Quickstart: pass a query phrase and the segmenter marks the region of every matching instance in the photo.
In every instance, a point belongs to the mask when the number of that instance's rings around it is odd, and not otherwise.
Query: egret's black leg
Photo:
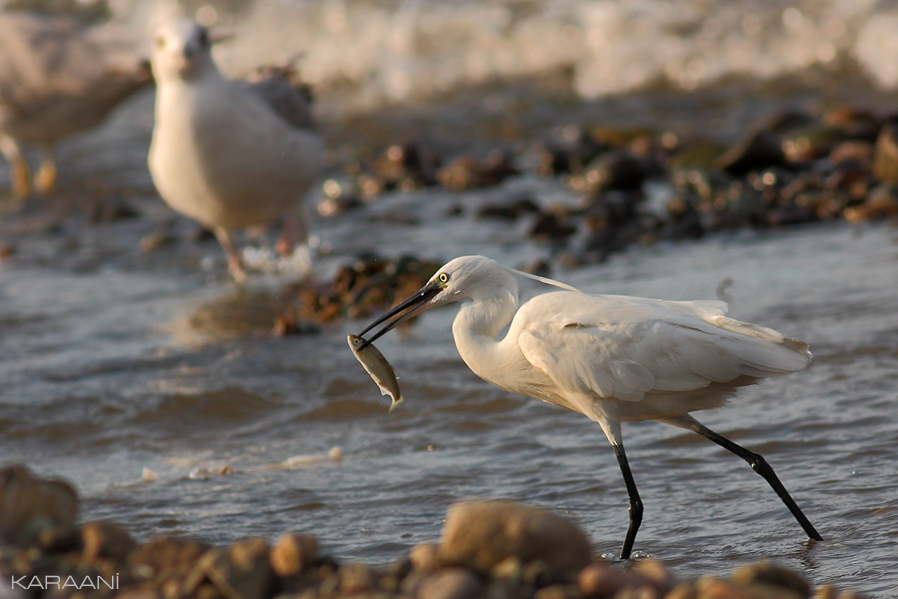
[[[772,468],[761,455],[752,452],[731,441],[708,428],[693,419],[689,428],[745,460],[759,474],[765,479],[785,504],[809,537],[819,541],[824,540],[797,505],[777,476]]]
[[[641,523],[643,514],[643,505],[638,493],[636,485],[630,469],[623,445],[616,443],[612,443],[626,486],[629,499],[629,525],[625,540],[620,553],[620,559],[629,559],[638,529]]]

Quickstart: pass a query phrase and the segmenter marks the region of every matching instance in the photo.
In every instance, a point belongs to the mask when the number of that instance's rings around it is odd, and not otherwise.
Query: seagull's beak
[[[397,326],[403,321],[425,311],[433,306],[429,301],[443,290],[437,283],[431,283],[424,287],[409,298],[398,305],[386,314],[372,323],[357,336],[362,337],[366,333],[382,323],[387,322],[386,326],[373,334],[369,339],[365,340],[358,349],[363,349],[377,339]]]

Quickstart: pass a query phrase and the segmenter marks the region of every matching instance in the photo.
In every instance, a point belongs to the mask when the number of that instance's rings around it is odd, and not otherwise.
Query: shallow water
[[[186,241],[193,225],[175,218],[154,194],[144,161],[152,123],[152,96],[143,93],[99,130],[61,146],[62,197],[15,208],[0,198],[0,242],[12,242],[18,252],[0,264],[0,463],[25,462],[40,474],[67,477],[82,493],[82,518],[122,522],[142,539],[167,532],[220,543],[296,530],[314,533],[336,557],[386,564],[420,542],[437,539],[448,504],[465,497],[505,497],[562,512],[586,530],[600,555],[618,552],[627,524],[626,494],[613,453],[599,428],[582,416],[500,391],[477,379],[458,358],[449,330],[455,309],[430,312],[405,334],[392,334],[377,344],[399,371],[406,403],[394,413],[345,345],[345,336],[367,324],[355,321],[326,328],[317,336],[274,338],[270,333],[275,313],[288,301],[277,292],[288,276],[257,276],[243,294],[229,282],[219,246]],[[826,541],[811,544],[774,494],[743,462],[695,435],[656,423],[624,425],[625,444],[647,510],[635,549],[666,561],[680,577],[726,572],[744,562],[767,557],[804,573],[816,584],[830,582],[888,598],[898,586],[894,548],[898,537],[896,468],[898,381],[898,231],[891,225],[835,225],[716,236],[702,241],[631,249],[603,264],[552,274],[586,291],[681,299],[727,299],[734,317],[774,328],[809,342],[816,358],[808,370],[746,389],[725,409],[698,415],[708,426],[765,456]],[[777,107],[845,98],[843,94],[820,98],[806,88],[789,97],[754,95],[738,84],[682,94],[644,92],[581,104],[551,90],[515,105],[522,86],[459,95],[452,104],[392,108],[363,122],[343,120],[333,107],[319,105],[336,162],[360,145],[377,148],[413,133],[468,152],[573,121],[703,131],[731,141],[749,122]],[[315,257],[319,276],[372,247],[387,256],[410,253],[439,260],[477,251],[514,267],[548,255],[549,249],[523,237],[529,223],[499,224],[474,218],[476,207],[525,190],[545,205],[577,201],[559,182],[521,176],[495,189],[460,194],[437,190],[388,195],[360,210],[312,222],[325,254]],[[139,218],[98,225],[87,223],[88,204],[97,197],[122,198],[139,211]],[[146,255],[137,246],[142,236],[165,230],[180,240]],[[326,457],[334,446],[342,450],[342,462]],[[5,164],[0,164],[0,187],[9,181]],[[861,88],[848,99],[877,95]]]
[[[75,248],[64,261],[42,259],[60,234],[34,234],[21,242],[20,255],[0,270],[0,351],[2,462],[26,462],[42,474],[63,476],[77,485],[83,497],[83,519],[106,518],[122,522],[142,538],[171,532],[223,543],[254,534],[272,538],[287,530],[310,530],[337,557],[381,563],[401,557],[413,544],[437,538],[447,505],[464,497],[506,497],[560,511],[585,528],[599,553],[615,553],[626,529],[626,496],[613,455],[599,428],[581,416],[503,392],[475,378],[458,358],[451,337],[452,308],[428,314],[404,336],[393,334],[378,344],[401,374],[406,405],[393,413],[346,348],[344,335],[362,328],[360,321],[333,326],[316,336],[274,339],[268,335],[277,285],[263,278],[241,295],[226,281],[216,245],[205,244],[143,257],[125,241],[148,222],[139,221],[77,229]],[[810,369],[747,389],[727,408],[700,416],[707,425],[765,455],[827,541],[810,544],[771,490],[742,462],[696,436],[656,423],[625,425],[625,442],[647,511],[636,549],[669,562],[678,576],[726,572],[738,563],[768,557],[806,573],[814,583],[834,582],[883,596],[898,585],[893,551],[898,529],[894,460],[898,426],[894,418],[898,372],[898,244],[894,227],[837,225],[717,237],[706,241],[635,249],[604,264],[555,275],[585,290],[682,299],[715,297],[722,283],[734,317],[762,323],[809,342],[816,356]],[[320,222],[319,235],[347,253],[394,239],[392,250],[447,257],[471,247],[514,265],[544,251],[483,220],[434,218],[417,227],[366,222],[371,214]],[[427,213],[451,200],[431,191],[387,199],[377,208]],[[333,446],[342,449],[343,462],[325,459],[303,467],[274,468],[289,457],[325,455]],[[140,481],[144,467],[158,473],[157,481]],[[230,465],[234,473],[220,477],[207,472]],[[96,252],[109,256],[102,264],[90,261]]]

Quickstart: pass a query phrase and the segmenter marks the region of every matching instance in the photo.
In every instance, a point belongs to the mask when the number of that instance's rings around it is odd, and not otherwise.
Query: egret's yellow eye
[[[157,37],[155,41],[157,48],[163,48],[165,45],[165,38],[160,36],[161,37]]]
[[[439,282],[446,284],[449,280],[449,275],[445,273],[441,273],[438,278]]]

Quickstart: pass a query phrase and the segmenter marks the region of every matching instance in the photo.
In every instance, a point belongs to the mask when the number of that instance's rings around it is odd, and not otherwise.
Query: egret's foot
[[[34,183],[37,190],[44,195],[51,195],[55,189],[57,181],[57,170],[54,162],[44,162],[36,174]]]

